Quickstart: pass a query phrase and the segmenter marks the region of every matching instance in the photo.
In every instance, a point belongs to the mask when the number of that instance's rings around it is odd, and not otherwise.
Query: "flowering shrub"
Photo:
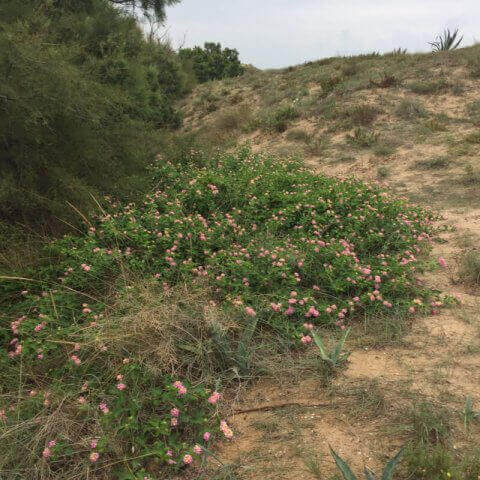
[[[214,293],[214,301],[229,311],[240,310],[252,336],[256,329],[282,336],[298,346],[311,343],[311,331],[318,326],[343,329],[358,316],[382,313],[405,314],[435,310],[445,302],[432,292],[419,287],[414,277],[422,265],[420,258],[435,234],[432,213],[409,205],[379,188],[350,179],[342,181],[310,173],[294,160],[280,161],[245,150],[208,159],[193,151],[177,164],[159,159],[152,167],[152,178],[156,188],[139,204],[121,205],[110,200],[100,216],[88,224],[85,236],[67,236],[48,245],[46,255],[53,260],[28,276],[35,281],[15,280],[0,286],[4,309],[1,332],[0,381],[3,386],[0,408],[7,429],[21,423],[15,435],[35,436],[36,456],[57,471],[67,471],[74,464],[88,462],[93,472],[112,468],[124,478],[143,478],[167,463],[176,469],[197,461],[211,435],[221,432],[229,439],[233,433],[225,422],[216,418],[216,404],[220,395],[162,372],[154,372],[127,353],[106,347],[103,336],[109,318],[105,313],[110,292],[125,290],[124,272],[132,272],[159,282],[165,291],[178,284],[202,279]],[[37,418],[49,418],[67,404],[71,419],[70,434],[54,439],[49,428],[40,428]],[[22,395],[18,396],[19,377]]]

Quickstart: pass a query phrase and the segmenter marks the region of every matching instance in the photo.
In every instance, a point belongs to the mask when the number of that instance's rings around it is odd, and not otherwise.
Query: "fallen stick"
[[[275,405],[270,405],[252,408],[239,410],[234,410],[233,414],[229,416],[238,414],[249,413],[261,411],[267,411],[272,410],[279,409],[291,406],[295,406],[313,408],[330,407],[332,403],[312,404],[293,402],[290,403],[286,403]]]

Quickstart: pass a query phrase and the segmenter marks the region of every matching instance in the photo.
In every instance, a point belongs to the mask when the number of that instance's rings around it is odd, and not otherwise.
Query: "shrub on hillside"
[[[92,0],[85,2],[43,2],[7,0],[0,5],[0,220],[25,223],[45,223],[59,217],[71,223],[72,210],[67,207],[67,201],[84,211],[92,204],[90,194],[111,193],[118,195],[127,195],[138,190],[146,166],[153,156],[159,128],[179,125],[179,117],[173,106],[173,100],[183,92],[183,75],[173,53],[153,40],[146,41],[134,18],[124,14],[104,0]]]
[[[216,80],[243,75],[244,69],[239,60],[239,54],[236,49],[222,48],[220,43],[206,42],[204,48],[198,47],[180,49],[179,56],[187,65],[190,64],[199,82],[202,83],[212,80]]]
[[[416,284],[415,275],[422,267],[421,256],[435,232],[432,214],[390,197],[384,190],[353,180],[340,180],[312,174],[298,163],[253,154],[247,150],[209,158],[189,147],[173,162],[159,158],[150,172],[157,187],[136,205],[113,202],[94,219],[87,219],[85,236],[68,235],[46,246],[45,258],[56,259],[0,285],[1,322],[0,381],[0,412],[4,430],[0,469],[34,477],[39,468],[65,477],[88,468],[90,479],[116,475],[134,479],[160,474],[165,464],[179,467],[191,461],[198,463],[205,451],[204,433],[219,431],[211,392],[198,381],[226,371],[251,377],[251,356],[263,339],[270,338],[272,345],[300,346],[309,342],[311,329],[320,326],[339,329],[365,316],[391,314],[395,317],[433,310],[444,303],[434,293]],[[189,293],[203,287],[209,307],[196,305],[198,298],[184,292],[170,309],[168,292],[178,290],[183,284]],[[155,283],[166,296],[154,292],[149,297],[142,293],[144,282]],[[221,424],[225,436],[232,435],[227,425]],[[219,319],[237,322],[232,327]]]

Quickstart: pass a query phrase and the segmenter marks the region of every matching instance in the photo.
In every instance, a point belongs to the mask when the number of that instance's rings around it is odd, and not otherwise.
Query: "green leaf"
[[[313,332],[313,338],[319,350],[322,360],[332,363],[332,361],[326,353],[324,345],[321,339],[317,334],[316,332]]]
[[[346,462],[333,450],[331,446],[330,445],[330,450],[331,454],[334,459],[337,466],[341,472],[345,480],[357,480],[356,476],[353,473]]]
[[[384,470],[382,475],[381,480],[391,480],[394,470],[401,459],[406,449],[406,445],[400,449],[400,450],[387,464]]]
[[[340,359],[340,354],[343,348],[347,338],[350,332],[351,328],[348,328],[345,332],[345,333],[341,339],[338,343],[335,349],[335,362],[339,357]]]

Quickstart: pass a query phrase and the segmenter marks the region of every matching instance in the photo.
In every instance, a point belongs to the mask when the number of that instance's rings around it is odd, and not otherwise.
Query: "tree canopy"
[[[110,0],[112,3],[132,8],[133,9],[137,8],[141,8],[144,12],[148,13],[152,12],[155,16],[158,21],[163,22],[166,16],[165,11],[165,7],[173,5],[178,3],[182,0]]]

